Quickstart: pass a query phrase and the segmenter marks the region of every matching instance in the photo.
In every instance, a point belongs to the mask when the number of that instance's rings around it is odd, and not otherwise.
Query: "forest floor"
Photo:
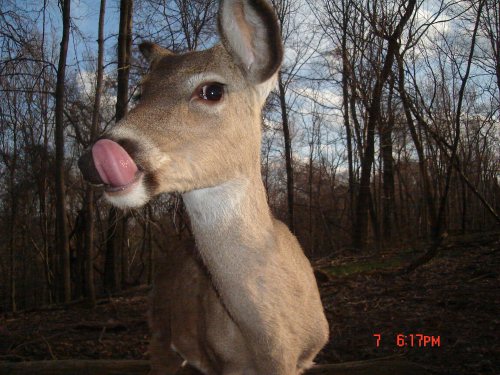
[[[469,237],[456,237],[447,241],[436,258],[410,274],[397,276],[388,272],[401,262],[401,254],[389,253],[365,258],[340,257],[319,260],[315,266],[321,270],[320,288],[331,330],[331,340],[317,358],[319,363],[332,363],[401,355],[411,361],[422,364],[437,374],[463,375],[478,374],[500,374],[500,235],[491,233]],[[139,288],[123,295],[100,301],[94,310],[75,304],[62,308],[52,308],[0,317],[0,360],[18,361],[52,359],[147,359],[148,329],[146,321],[147,289]],[[406,335],[406,346],[398,347],[398,334]],[[427,336],[426,342],[420,342],[418,334]]]

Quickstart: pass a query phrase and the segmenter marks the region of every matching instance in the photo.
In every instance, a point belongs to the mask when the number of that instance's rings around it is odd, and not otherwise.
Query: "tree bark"
[[[115,118],[116,122],[126,118],[128,109],[129,83],[130,60],[132,37],[132,20],[133,0],[120,0],[120,17],[118,43],[118,64],[117,91],[116,114]],[[116,208],[110,207],[108,215],[108,225],[106,245],[105,278],[105,286],[108,291],[112,292],[120,289],[117,266],[119,237],[118,239],[118,216]]]
[[[393,143],[392,136],[394,124],[394,111],[392,103],[394,83],[392,79],[390,85],[391,85],[387,109],[388,115],[387,122],[380,122],[380,148],[382,156],[383,176],[382,217],[382,236],[384,244],[390,244],[393,236],[393,226],[396,222],[394,216],[395,212],[394,207],[395,198],[393,158]]]
[[[49,253],[49,242],[48,197],[47,193],[48,185],[48,166],[49,144],[49,129],[51,122],[49,118],[49,94],[46,92],[40,96],[41,118],[43,128],[42,133],[42,139],[43,149],[42,154],[38,161],[40,168],[40,173],[38,181],[38,201],[39,208],[38,212],[40,229],[42,241],[41,254],[43,263],[44,277],[46,284],[46,296],[45,301],[52,305],[54,294],[52,272]],[[42,21],[41,56],[42,60],[46,61],[45,42],[46,34],[47,0],[43,0]],[[43,83],[41,87],[42,91],[49,91],[49,75],[46,70],[42,70],[41,77]]]
[[[315,250],[315,241],[313,219],[313,188],[314,166],[314,154],[315,138],[316,126],[315,122],[320,120],[313,119],[311,135],[311,139],[309,141],[309,152],[308,175],[308,224],[309,246],[309,255],[313,257]]]
[[[92,187],[89,183],[86,188],[85,207],[85,273],[86,290],[88,303],[91,307],[95,306],[96,301],[94,281],[93,261],[94,247],[95,227],[93,218],[94,210],[94,192]],[[91,143],[94,141],[99,131],[101,99],[103,86],[104,46],[104,23],[106,0],[101,0],[99,16],[98,37],[98,50],[96,80],[95,93],[90,133]]]
[[[132,40],[132,20],[133,0],[120,0],[120,17],[118,43],[118,64],[117,91],[116,114],[116,123],[125,118],[126,118],[128,110],[129,81],[131,48]]]
[[[104,267],[103,284],[104,288],[107,293],[113,293],[119,290],[120,288],[117,265],[117,252],[118,254],[117,246],[118,236],[117,232],[118,228],[118,213],[116,207],[110,207],[108,214],[108,221],[106,238],[105,255]]]
[[[348,9],[343,9],[342,16],[342,35],[341,39],[342,59],[342,84],[343,106],[343,119],[346,132],[346,141],[348,161],[348,173],[349,195],[350,200],[349,202],[350,212],[349,212],[351,223],[353,222],[354,218],[355,196],[354,161],[353,160],[352,131],[350,122],[349,95],[349,77],[350,79],[349,59],[347,47],[347,39],[349,16]],[[342,6],[346,6],[346,1],[342,1]]]
[[[64,116],[65,94],[65,80],[66,66],[70,27],[70,0],[61,0],[62,18],[62,23],[63,27],[59,58],[55,96],[55,136],[56,156],[55,179],[56,203],[56,252],[61,258],[63,296],[64,302],[69,302],[71,298],[70,261],[69,252],[69,244],[66,213],[66,202],[64,156]]]
[[[12,135],[13,146],[11,160],[9,167],[9,193],[11,201],[10,204],[9,233],[9,263],[10,273],[9,277],[10,307],[12,312],[17,312],[16,281],[17,268],[16,263],[17,253],[15,248],[17,227],[18,198],[18,194],[16,186],[16,175],[18,154],[17,129],[17,121],[14,121],[13,128],[13,137]]]
[[[288,111],[286,103],[286,95],[285,88],[282,76],[280,71],[278,78],[279,94],[283,131],[285,150],[286,176],[287,176],[287,195],[288,217],[288,225],[291,232],[295,234],[294,221],[294,188],[293,165],[291,141],[289,126]]]

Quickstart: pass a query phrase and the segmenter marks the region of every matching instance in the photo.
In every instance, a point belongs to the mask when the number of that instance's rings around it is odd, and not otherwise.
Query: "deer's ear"
[[[254,85],[264,82],[274,75],[281,65],[283,54],[283,50],[277,17],[274,11],[266,0],[221,0],[218,17],[219,31],[223,45],[246,76]]]
[[[154,43],[150,42],[144,42],[139,45],[139,49],[146,60],[152,65],[160,59],[161,57],[172,54],[172,52]]]

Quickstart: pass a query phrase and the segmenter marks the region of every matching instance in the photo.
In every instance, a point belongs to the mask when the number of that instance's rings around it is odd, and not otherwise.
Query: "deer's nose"
[[[78,166],[85,180],[92,184],[99,185],[103,185],[104,183],[101,178],[94,163],[92,152],[92,148],[89,148],[82,154],[78,161]]]

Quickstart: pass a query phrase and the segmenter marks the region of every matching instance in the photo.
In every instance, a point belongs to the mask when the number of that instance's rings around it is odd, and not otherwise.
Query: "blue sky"
[[[73,21],[84,34],[91,36],[93,40],[97,39],[98,24],[100,0],[73,0],[71,12],[72,13]],[[108,36],[118,31],[119,16],[119,0],[106,0],[105,27],[105,35]]]

